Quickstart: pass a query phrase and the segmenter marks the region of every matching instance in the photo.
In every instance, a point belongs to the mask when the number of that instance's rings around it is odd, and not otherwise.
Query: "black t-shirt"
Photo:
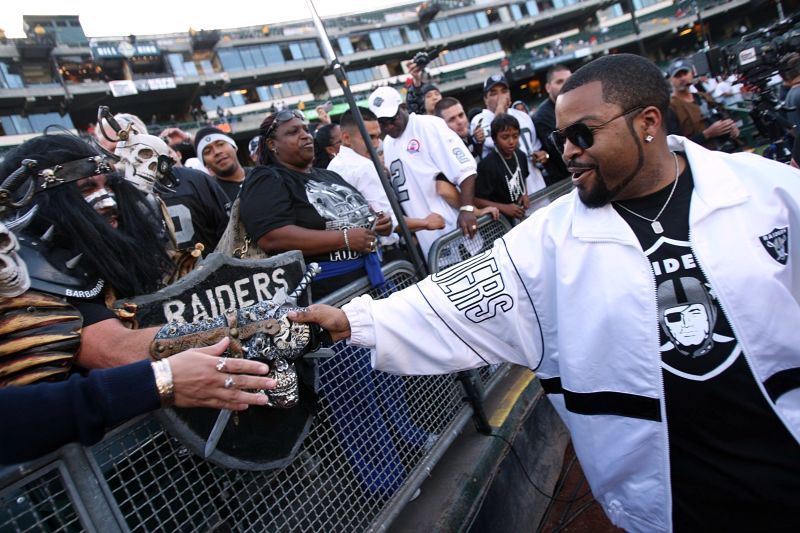
[[[293,225],[314,230],[340,230],[351,227],[369,227],[372,218],[368,203],[361,194],[336,173],[325,169],[313,168],[307,173],[294,171],[280,165],[257,166],[248,177],[242,190],[240,204],[240,217],[251,239],[255,243],[268,232],[287,225]],[[367,275],[363,268],[328,279],[315,279],[310,286],[314,300],[318,300],[349,282]],[[305,262],[337,262],[361,258],[363,254],[342,248],[319,256],[305,256]]]
[[[323,169],[313,168],[307,173],[298,172],[279,165],[269,165],[255,168],[243,187],[240,204],[240,216],[250,238],[256,243],[264,234],[288,224],[314,230],[340,230],[351,227],[370,227],[371,213],[367,202],[361,194],[336,173]],[[307,262],[318,261],[342,261],[360,258],[362,254],[341,249],[321,255],[305,258]]]
[[[621,208],[620,204],[652,220],[666,203],[673,184],[649,196],[612,204],[634,231],[650,263],[655,276],[665,407],[667,420],[673,505],[674,531],[769,531],[800,531],[800,446],[785,427],[760,389],[730,325],[689,244],[689,211],[693,186],[691,171],[688,166],[680,177],[673,196],[660,218],[663,234],[655,234],[650,223]]]
[[[230,201],[219,185],[219,180],[214,179],[199,171],[188,168],[181,167],[172,169],[179,181],[174,192],[166,192],[161,195],[171,217],[175,230],[179,249],[188,248],[199,242],[205,246],[204,255],[214,250],[226,226],[228,217],[225,205]]]
[[[227,198],[225,205],[226,211],[230,212],[230,207],[237,197],[238,196],[243,185],[243,182],[234,182],[217,178],[213,178],[225,194]]]
[[[478,163],[475,190],[476,197],[503,204],[518,202],[521,195],[525,194],[524,185],[529,172],[525,153],[517,149],[514,157],[504,162],[501,155],[495,150],[490,153]]]

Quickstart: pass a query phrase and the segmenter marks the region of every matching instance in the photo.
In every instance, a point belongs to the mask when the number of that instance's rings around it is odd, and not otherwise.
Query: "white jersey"
[[[531,158],[534,152],[542,150],[542,144],[537,136],[535,127],[531,118],[528,114],[513,108],[508,108],[507,113],[515,117],[520,125],[520,149],[528,155],[529,175],[526,184],[529,195],[543,188],[545,184],[540,170],[536,167]],[[484,108],[483,111],[475,116],[470,123],[470,135],[473,135],[479,122],[485,134],[482,157],[488,156],[494,149],[495,144],[491,136],[491,123],[496,113]]]
[[[393,227],[397,227],[397,221],[372,160],[357,153],[349,147],[341,146],[338,154],[329,163],[327,169],[338,174],[363,195],[372,209],[377,212],[383,212],[392,217]],[[379,237],[383,246],[398,243],[399,237],[395,232],[386,237]]]
[[[454,185],[459,185],[467,178],[476,174],[477,170],[476,164],[459,136],[448,127],[442,118],[432,116],[410,114],[406,128],[399,138],[384,137],[384,159],[387,164],[395,193],[406,215],[413,218],[423,218],[432,213],[439,213],[445,220],[445,228],[438,230],[425,230],[415,233],[426,257],[433,242],[439,237],[457,228],[458,211],[449,205],[436,191],[436,177],[441,173]]]

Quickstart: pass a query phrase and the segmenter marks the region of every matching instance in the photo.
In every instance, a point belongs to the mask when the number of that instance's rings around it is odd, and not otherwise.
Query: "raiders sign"
[[[775,228],[767,234],[759,237],[762,244],[766,250],[774,260],[783,265],[786,265],[789,257],[789,250],[788,227],[782,228]]]
[[[176,283],[155,293],[118,303],[117,307],[135,305],[135,318],[139,328],[161,325],[172,320],[192,322],[219,315],[228,309],[247,307],[266,300],[281,301],[295,289],[302,278],[305,269],[301,252],[293,251],[265,259],[245,260],[212,253],[193,271]],[[228,468],[251,470],[265,470],[284,467],[293,460],[310,428],[316,406],[317,370],[313,362],[300,359],[295,364],[299,380],[299,402],[288,410],[255,406],[231,416],[214,451],[207,460]],[[215,409],[196,408],[192,409],[173,408],[162,410],[157,415],[169,433],[178,439],[197,455],[203,457],[206,442],[220,412]]]

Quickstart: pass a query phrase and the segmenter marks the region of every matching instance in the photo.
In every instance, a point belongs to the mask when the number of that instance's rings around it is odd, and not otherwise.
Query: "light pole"
[[[336,56],[321,20],[318,15],[312,0],[306,0],[313,21],[319,35],[323,50],[323,53],[330,63],[330,66],[337,81],[341,87],[369,153],[391,206],[396,216],[401,234],[406,242],[408,251],[411,257],[419,277],[424,277],[428,272],[427,267],[413,243],[412,235],[408,228],[402,215],[403,211],[395,195],[394,190],[385,173],[382,165],[368,133],[359,109],[355,102],[345,70]]]

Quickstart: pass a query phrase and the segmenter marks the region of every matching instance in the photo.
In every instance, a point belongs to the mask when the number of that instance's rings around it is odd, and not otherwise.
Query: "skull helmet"
[[[121,159],[116,167],[124,172],[125,179],[133,184],[144,193],[153,194],[156,183],[163,181],[170,175],[173,161],[170,155],[170,150],[164,141],[155,136],[144,134],[131,134],[127,140],[119,142],[115,150],[115,155]]]

